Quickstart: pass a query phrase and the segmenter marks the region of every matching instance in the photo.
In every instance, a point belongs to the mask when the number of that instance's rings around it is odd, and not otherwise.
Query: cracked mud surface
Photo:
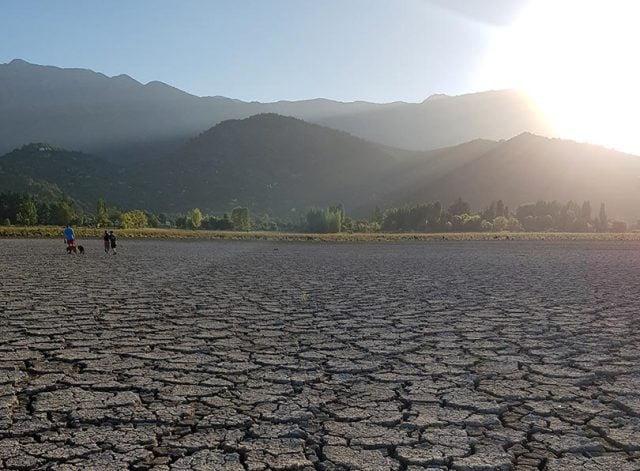
[[[351,245],[250,242],[163,242],[123,241],[118,256],[103,255],[100,241],[85,242],[86,256],[66,256],[61,241],[0,240],[0,469],[103,470],[425,470],[640,470],[640,243],[487,242]]]

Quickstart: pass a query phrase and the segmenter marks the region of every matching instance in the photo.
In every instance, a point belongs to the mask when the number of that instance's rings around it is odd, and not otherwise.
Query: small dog
[[[82,245],[78,245],[77,249],[79,254],[82,255],[84,254],[84,247]]]

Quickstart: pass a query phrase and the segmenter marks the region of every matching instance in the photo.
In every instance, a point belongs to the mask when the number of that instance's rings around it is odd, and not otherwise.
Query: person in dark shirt
[[[109,237],[110,245],[112,252],[115,256],[116,252],[117,254],[116,249],[117,244],[116,241],[116,237],[112,230],[109,233]]]
[[[110,249],[110,236],[109,234],[105,229],[103,237],[104,245],[104,249],[105,253],[109,253]]]

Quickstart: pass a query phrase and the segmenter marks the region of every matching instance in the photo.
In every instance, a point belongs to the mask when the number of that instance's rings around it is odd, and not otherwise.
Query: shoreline
[[[251,231],[247,232],[143,228],[142,229],[114,229],[119,238],[134,239],[220,240],[258,240],[281,241],[338,242],[385,242],[408,241],[512,241],[630,241],[640,241],[640,232],[614,233],[571,233],[549,232],[498,232],[432,233],[343,233],[323,234]],[[31,227],[11,226],[0,226],[0,239],[35,239],[62,238],[61,228],[54,226],[35,226]],[[100,239],[104,229],[82,227],[75,230],[78,239]]]

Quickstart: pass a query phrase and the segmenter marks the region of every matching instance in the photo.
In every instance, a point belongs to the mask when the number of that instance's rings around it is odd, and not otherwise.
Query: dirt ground
[[[0,240],[0,469],[103,470],[425,470],[640,470],[640,242],[533,242],[511,241],[348,244],[236,241],[121,241],[118,255],[105,255],[100,240],[85,242],[86,255],[65,255],[62,240]]]

